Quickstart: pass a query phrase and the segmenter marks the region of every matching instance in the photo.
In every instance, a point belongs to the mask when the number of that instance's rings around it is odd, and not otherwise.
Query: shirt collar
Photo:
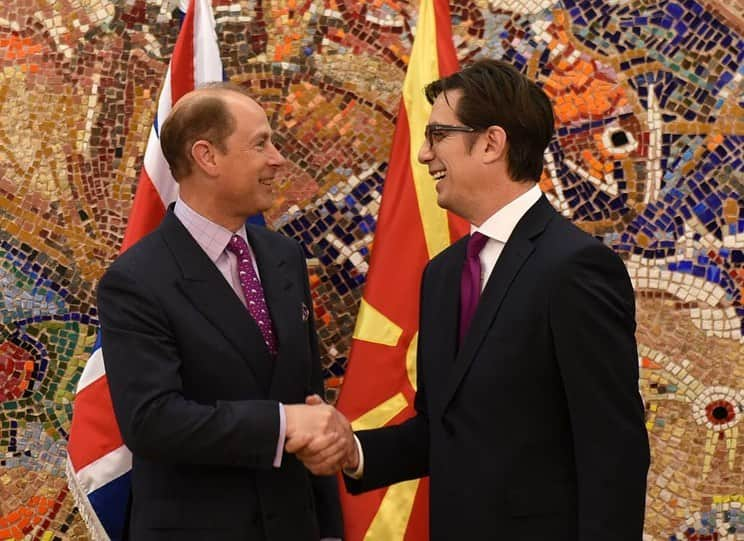
[[[471,234],[476,231],[505,244],[518,223],[527,211],[541,198],[542,191],[536,183],[533,187],[491,215],[479,228],[471,224]]]
[[[219,257],[223,254],[228,243],[233,235],[236,234],[240,236],[248,243],[247,234],[244,224],[237,231],[233,232],[201,215],[187,205],[179,196],[175,202],[174,213],[197,243],[208,256],[212,262],[216,262]]]

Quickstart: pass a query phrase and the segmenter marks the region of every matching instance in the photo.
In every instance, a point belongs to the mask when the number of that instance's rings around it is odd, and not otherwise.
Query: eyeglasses
[[[433,148],[434,144],[442,140],[446,134],[446,132],[455,132],[472,133],[480,131],[478,129],[462,125],[428,124],[425,128],[425,137],[428,144],[429,148]]]

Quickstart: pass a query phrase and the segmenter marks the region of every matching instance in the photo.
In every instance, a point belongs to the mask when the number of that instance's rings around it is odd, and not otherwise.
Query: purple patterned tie
[[[257,323],[266,345],[269,350],[275,356],[277,352],[277,346],[272,323],[265,299],[262,287],[253,265],[251,253],[245,240],[238,235],[233,235],[226,248],[237,256],[239,281],[242,287],[249,312]]]
[[[460,334],[459,332],[460,343],[462,343],[469,327],[478,303],[481,291],[481,268],[479,256],[488,239],[488,237],[476,231],[470,236],[467,246],[467,253],[462,272],[460,289],[461,293],[460,322]]]

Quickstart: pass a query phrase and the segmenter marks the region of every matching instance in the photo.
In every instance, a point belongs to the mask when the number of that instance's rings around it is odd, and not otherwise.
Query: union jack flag
[[[122,540],[130,489],[131,453],[124,444],[115,418],[107,381],[99,336],[79,382],[73,408],[73,416],[68,445],[68,483],[84,520],[94,541]],[[120,253],[157,227],[164,216],[168,205],[177,198],[178,188],[160,148],[159,128],[178,99],[203,83],[223,80],[223,70],[215,28],[215,22],[209,0],[180,0],[179,7],[182,24],[160,94],[156,116],[150,133],[134,201]]]

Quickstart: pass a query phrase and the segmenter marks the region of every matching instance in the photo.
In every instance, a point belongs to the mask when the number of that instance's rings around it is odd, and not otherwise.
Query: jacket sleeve
[[[427,408],[425,366],[425,361],[421,354],[421,343],[419,339],[417,351],[417,390],[414,401],[414,415],[400,424],[381,428],[356,432],[360,442],[364,456],[364,469],[361,479],[356,479],[343,475],[347,490],[353,494],[357,494],[407,480],[429,476],[429,420]],[[428,265],[422,276],[422,292],[426,280]]]
[[[640,540],[642,535],[645,500],[646,478],[649,462],[649,446],[644,421],[644,411],[638,388],[638,359],[635,337],[635,308],[633,291],[626,269],[617,255],[601,244],[593,244],[581,250],[554,272],[555,282],[549,302],[550,321],[556,356],[564,387],[573,431],[577,477],[578,499],[579,541],[605,540],[610,541]]]
[[[429,474],[429,462],[428,458],[429,444],[428,419],[425,414],[417,412],[414,416],[400,424],[387,427],[356,432],[364,452],[364,471],[361,479],[352,479],[344,474],[344,479],[347,490],[352,494],[357,494],[407,480],[424,477]],[[420,388],[417,394],[422,392]]]

